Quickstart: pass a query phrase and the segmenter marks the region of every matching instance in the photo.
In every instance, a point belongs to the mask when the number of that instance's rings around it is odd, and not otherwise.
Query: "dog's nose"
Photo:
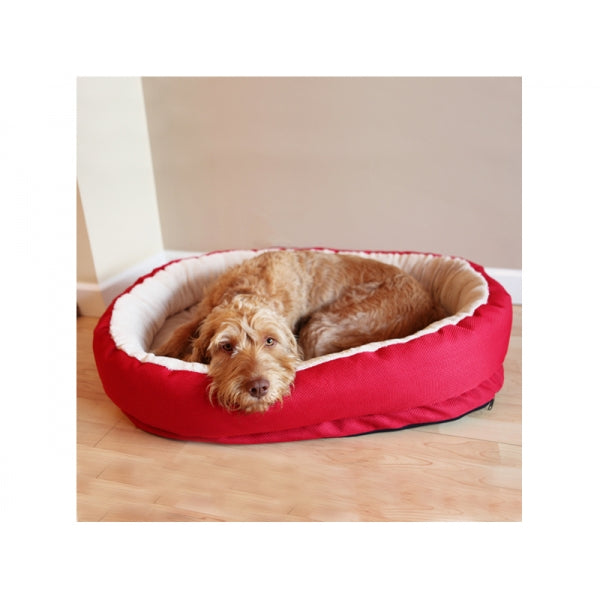
[[[270,384],[268,380],[262,378],[250,381],[248,390],[251,396],[257,398],[261,398],[267,394]]]

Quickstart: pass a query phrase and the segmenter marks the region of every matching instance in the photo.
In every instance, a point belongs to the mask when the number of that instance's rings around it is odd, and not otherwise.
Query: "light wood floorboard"
[[[83,317],[77,320],[78,365],[77,410],[77,504],[79,521],[521,521],[521,307],[516,305],[509,350],[505,363],[506,379],[492,410],[482,410],[453,422],[394,432],[383,432],[356,437],[258,445],[234,446],[174,441],[154,436],[137,429],[106,396],[96,371],[91,345],[96,319]]]

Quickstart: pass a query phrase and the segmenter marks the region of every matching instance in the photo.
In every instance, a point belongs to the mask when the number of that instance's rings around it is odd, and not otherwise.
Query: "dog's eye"
[[[234,349],[234,345],[229,342],[223,342],[220,344],[220,348],[224,351],[228,353],[232,353]]]
[[[272,337],[267,337],[265,340],[265,345],[268,346],[273,346],[276,344],[276,340]]]

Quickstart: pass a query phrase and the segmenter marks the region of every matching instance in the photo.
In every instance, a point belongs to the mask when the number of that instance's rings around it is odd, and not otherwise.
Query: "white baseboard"
[[[201,253],[171,250],[165,250],[138,263],[118,274],[100,283],[77,282],[77,303],[80,313],[84,316],[100,317],[112,301],[136,281],[140,277],[173,260],[190,256],[196,256]]]
[[[511,296],[513,305],[522,305],[522,271],[518,269],[492,268],[485,268],[486,272],[503,286]]]
[[[108,305],[105,301],[103,295],[102,290],[99,284],[83,282],[77,282],[77,300],[78,314],[85,316],[90,316],[97,317],[101,316],[106,309]]]
[[[120,294],[142,276],[170,261],[191,256],[196,256],[201,253],[171,250],[165,250],[138,263],[119,274],[100,283],[77,282],[77,303],[80,313],[84,316],[100,317],[114,298]],[[486,268],[486,272],[504,286],[511,296],[513,304],[522,304],[521,283],[522,270],[497,268]]]

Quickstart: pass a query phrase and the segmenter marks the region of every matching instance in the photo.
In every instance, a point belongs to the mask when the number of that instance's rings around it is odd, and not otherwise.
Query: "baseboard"
[[[104,299],[101,286],[99,284],[83,282],[77,282],[77,300],[78,314],[85,316],[89,316],[98,317],[102,315],[108,305]]]
[[[522,271],[518,269],[492,268],[486,268],[486,272],[494,279],[500,283],[508,292],[511,296],[513,305],[522,305]]]
[[[98,317],[102,315],[113,299],[123,292],[140,277],[170,261],[191,256],[196,256],[200,253],[172,250],[166,250],[140,262],[117,275],[101,283],[77,282],[77,304],[82,315]],[[504,286],[511,296],[513,304],[521,305],[522,301],[521,286],[522,270],[498,268],[486,268],[486,272]]]
[[[110,278],[98,283],[77,282],[77,305],[82,316],[91,316],[100,317],[112,301],[140,277],[165,263],[169,260],[167,253],[163,251],[140,262]]]

